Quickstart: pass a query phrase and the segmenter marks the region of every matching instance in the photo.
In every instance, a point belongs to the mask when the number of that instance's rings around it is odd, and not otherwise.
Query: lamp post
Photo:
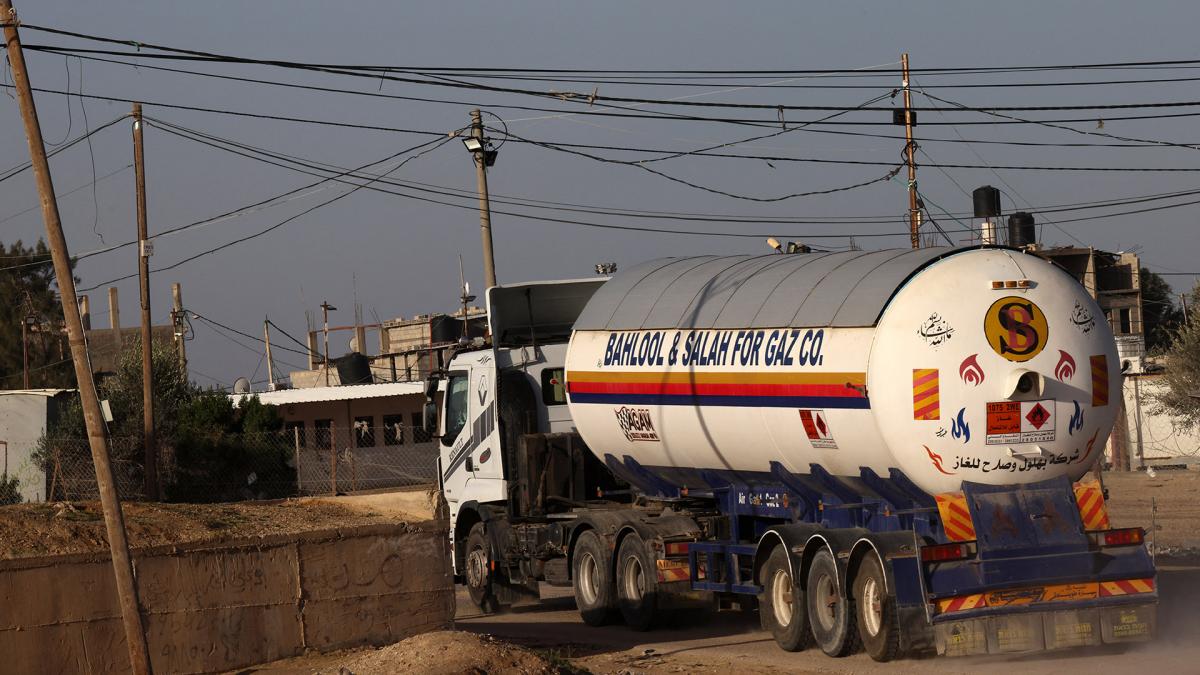
[[[465,147],[471,152],[477,169],[477,180],[479,196],[480,221],[485,279],[485,284],[487,288],[497,285],[494,261],[490,219],[490,206],[487,182],[487,168],[494,165],[497,153],[495,149],[490,149],[490,141],[483,134],[483,127],[480,110],[476,109],[471,112],[471,136],[462,139]]]
[[[324,382],[326,387],[330,386],[329,371],[329,344],[328,337],[329,333],[328,320],[328,312],[338,310],[326,301],[321,304],[323,312],[323,328],[324,350]]]

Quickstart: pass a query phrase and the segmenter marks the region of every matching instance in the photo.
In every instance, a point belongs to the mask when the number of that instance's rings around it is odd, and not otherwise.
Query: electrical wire
[[[134,164],[129,164],[105,174],[92,181],[55,195],[55,200],[61,200],[75,193],[93,186],[97,183],[122,173],[132,168]],[[41,205],[35,205],[18,212],[11,214],[0,219],[0,225],[27,213],[40,209]]]
[[[69,149],[79,143],[89,139],[92,136],[116,124],[130,116],[126,114],[118,117],[61,145],[53,151],[47,153],[46,157],[49,159]],[[0,172],[0,182],[8,180],[22,173],[32,167],[32,162],[26,162],[4,171]],[[13,87],[10,85],[0,85],[0,87]]]

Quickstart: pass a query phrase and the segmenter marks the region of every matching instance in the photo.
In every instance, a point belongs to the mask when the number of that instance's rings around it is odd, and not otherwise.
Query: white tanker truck
[[[649,628],[676,608],[704,604],[758,609],[761,623],[787,651],[815,646],[835,657],[863,648],[877,661],[927,651],[956,655],[1017,652],[1149,639],[1155,630],[1156,572],[1141,529],[1112,529],[1099,482],[1084,478],[1099,459],[1116,417],[1122,369],[1106,319],[1083,287],[1055,265],[1019,250],[988,247],[658,259],[608,279],[519,284],[488,289],[490,341],[461,348],[428,387],[427,424],[439,426],[441,487],[449,505],[455,574],[485,612],[537,593],[539,582],[573,587],[581,618],[593,626],[620,619],[637,631]]]

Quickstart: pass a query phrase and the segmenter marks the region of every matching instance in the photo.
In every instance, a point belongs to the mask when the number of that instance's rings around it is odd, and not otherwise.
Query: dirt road
[[[878,664],[862,653],[834,660],[816,650],[789,654],[779,649],[769,634],[759,629],[756,618],[726,611],[706,620],[667,626],[645,633],[635,633],[621,625],[593,628],[582,623],[568,590],[544,588],[542,603],[516,608],[502,615],[480,616],[463,593],[459,592],[456,628],[489,635],[538,650],[548,650],[593,673],[837,673],[997,673],[1035,675],[1075,672],[1093,675],[1140,673],[1151,675],[1200,672],[1200,566],[1174,566],[1164,563],[1160,568],[1159,637],[1155,642],[1123,649],[1102,648],[1056,652],[1027,657],[947,658],[943,657]]]

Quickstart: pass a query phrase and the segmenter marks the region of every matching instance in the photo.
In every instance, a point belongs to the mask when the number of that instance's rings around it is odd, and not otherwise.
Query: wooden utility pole
[[[30,389],[29,364],[28,351],[28,337],[29,315],[27,314],[21,318],[22,349],[23,361],[23,389],[27,390]]]
[[[172,287],[173,302],[172,321],[174,327],[173,331],[180,367],[186,379],[187,373],[187,363],[185,342],[186,336],[186,324],[183,307],[181,291],[181,285],[173,282]]]
[[[30,151],[32,167],[40,197],[43,217],[61,299],[69,342],[103,510],[125,636],[134,675],[148,675],[151,671],[149,652],[140,614],[136,587],[121,508],[116,491],[110,460],[106,430],[89,364],[86,344],[66,240],[63,231],[42,135],[17,29],[17,17],[10,0],[0,0],[0,13],[11,71]]]
[[[480,142],[480,148],[472,153],[477,169],[477,180],[479,196],[479,200],[481,235],[486,289],[497,285],[493,253],[493,244],[490,220],[490,205],[487,180],[487,152],[485,144],[480,110],[476,109],[471,112],[472,127],[471,136]]]
[[[266,361],[268,366],[269,384],[269,390],[273,392],[276,388],[275,377],[269,332],[269,318],[264,318],[264,337]]]
[[[913,137],[914,113],[911,109],[911,98],[908,53],[903,53],[901,57],[902,71],[902,83],[906,148],[905,152],[908,174],[910,240],[912,249],[919,248],[920,210],[918,204],[918,195],[916,179],[915,146]]]
[[[137,221],[139,248],[139,276],[140,288],[143,403],[144,463],[144,491],[146,500],[155,501],[159,499],[156,443],[154,420],[153,352],[149,280],[149,260],[151,243],[148,238],[143,133],[142,105],[135,102],[132,109]]]

